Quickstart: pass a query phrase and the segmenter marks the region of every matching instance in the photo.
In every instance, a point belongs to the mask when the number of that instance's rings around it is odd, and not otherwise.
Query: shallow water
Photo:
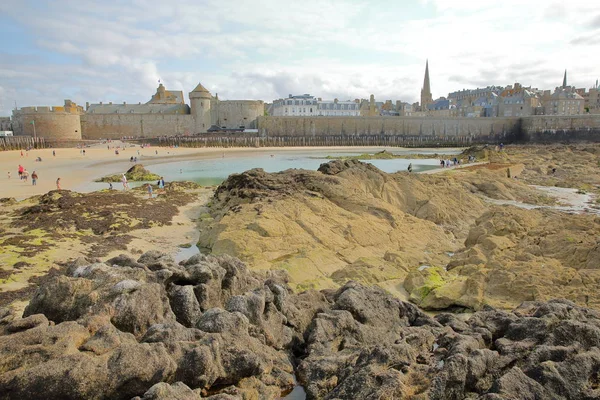
[[[250,153],[233,156],[225,152],[223,158],[176,161],[146,166],[148,170],[164,177],[165,181],[193,181],[204,186],[213,186],[222,183],[230,174],[243,172],[255,168],[261,168],[268,172],[277,172],[293,168],[315,170],[323,163],[330,161],[325,157],[330,156],[334,157],[359,155],[367,153],[372,154],[385,149],[371,149],[355,148],[357,149],[338,151],[318,149],[312,150],[308,149],[282,151],[274,150],[271,157],[268,149],[259,153]],[[420,172],[437,168],[439,161],[435,159],[392,159],[388,160],[365,160],[383,171],[390,173],[407,170],[408,165],[412,163],[414,172]],[[399,154],[433,154],[437,153],[454,154],[459,154],[461,149],[387,149],[390,153]],[[90,191],[108,188],[108,184],[91,182],[76,189],[80,191]],[[141,183],[130,183],[131,188]],[[116,189],[121,189],[118,184],[113,184]]]
[[[280,398],[283,400],[302,400],[306,399],[306,393],[303,387],[298,385],[299,386],[295,386],[293,390],[288,394]]]

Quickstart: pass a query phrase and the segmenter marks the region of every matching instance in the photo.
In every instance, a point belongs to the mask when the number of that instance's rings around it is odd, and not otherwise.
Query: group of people
[[[31,178],[31,182],[34,187],[35,185],[36,187],[39,176],[35,170],[30,174],[25,167],[19,164],[18,167],[18,175],[20,180],[26,182],[26,184],[29,180],[29,178]],[[60,178],[57,178],[56,184],[57,188],[57,190],[61,190],[60,183]],[[11,173],[9,170],[8,175],[8,179],[11,179]]]
[[[19,179],[28,183],[29,177],[31,177],[32,185],[37,185],[38,175],[36,171],[33,171],[30,175],[26,168],[19,164],[18,169],[18,171]],[[12,178],[11,177],[11,173],[9,171],[8,173],[8,179]]]

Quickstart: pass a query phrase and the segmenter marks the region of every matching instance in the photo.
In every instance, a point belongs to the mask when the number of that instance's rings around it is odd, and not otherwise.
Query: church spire
[[[567,87],[567,70],[565,69],[563,81],[562,87],[565,88]]]
[[[431,93],[430,85],[430,81],[428,65],[428,60],[426,60],[426,64],[425,75],[424,80],[423,89],[425,93]]]
[[[425,76],[424,79],[423,87],[421,91],[421,111],[427,111],[427,106],[433,103],[432,95],[431,90],[428,63],[428,59],[426,62]]]

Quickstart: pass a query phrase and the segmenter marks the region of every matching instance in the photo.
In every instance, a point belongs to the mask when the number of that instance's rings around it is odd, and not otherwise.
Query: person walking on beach
[[[18,174],[21,181],[23,178],[23,174],[24,168],[23,166],[19,164],[18,169]]]
[[[122,174],[121,182],[122,182],[124,190],[125,190],[129,189],[127,179],[125,174]]]
[[[32,175],[31,173],[32,184],[33,186],[37,185],[38,176],[36,172],[37,171],[33,171]]]
[[[162,178],[161,176],[158,182],[157,182],[159,190],[159,192],[163,192],[164,194],[164,190],[165,184],[163,176]]]
[[[153,190],[151,184],[148,183],[147,185],[147,189],[149,197],[150,198],[152,198],[152,194]]]
[[[8,171],[8,177],[9,181],[11,178],[11,173],[12,172]]]
[[[412,163],[410,163],[407,169],[410,174],[412,171]]]
[[[28,171],[25,168],[22,175],[23,176],[23,180],[27,183],[29,175]]]
[[[55,150],[52,151],[52,152],[52,153],[55,158],[56,154]]]
[[[23,157],[24,156],[23,152],[21,149],[20,156]]]
[[[61,190],[61,178],[59,178],[61,177],[57,178],[56,183],[57,190]]]

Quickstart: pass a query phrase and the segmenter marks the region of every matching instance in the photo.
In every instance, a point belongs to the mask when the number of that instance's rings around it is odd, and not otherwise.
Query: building
[[[427,111],[429,106],[433,101],[430,85],[430,81],[428,65],[428,59],[426,62],[426,66],[423,86],[421,90],[421,101],[420,103],[422,111]]]
[[[290,94],[287,99],[278,99],[273,102],[272,113],[273,116],[311,116],[318,115],[318,100],[309,94],[295,95]]]
[[[359,116],[361,113],[361,103],[358,99],[352,100],[341,101],[337,99],[331,100],[323,100],[315,97],[309,94],[295,95],[291,95],[286,99],[278,99],[273,102],[272,113],[273,116]]]
[[[190,105],[185,104],[183,92],[167,90],[161,82],[149,101],[143,104],[86,103],[86,110],[69,100],[65,100],[65,105],[58,107],[25,107],[13,111],[12,123],[16,135],[35,135],[52,140],[73,140],[130,137],[153,137],[169,135],[187,135],[203,133],[213,130],[228,130],[257,129],[257,117],[265,115],[264,101],[252,100],[220,100],[217,95],[213,96],[201,83],[189,93]]]
[[[12,131],[12,122],[10,117],[0,117],[0,131]]]
[[[567,84],[567,71],[565,70],[562,86],[556,87],[554,92],[549,96],[545,93],[543,102],[544,114],[549,115],[582,115],[585,111],[585,99],[580,95],[575,87],[569,86]]]
[[[361,111],[360,102],[358,99],[354,100],[340,101],[337,98],[332,101],[323,101],[319,99],[318,104],[317,115],[322,116],[359,116]]]
[[[515,83],[514,86],[509,85],[500,93],[500,97],[498,101],[498,116],[503,117],[518,117],[534,115],[542,113],[541,100],[539,94],[529,88],[525,88],[519,83]]]

